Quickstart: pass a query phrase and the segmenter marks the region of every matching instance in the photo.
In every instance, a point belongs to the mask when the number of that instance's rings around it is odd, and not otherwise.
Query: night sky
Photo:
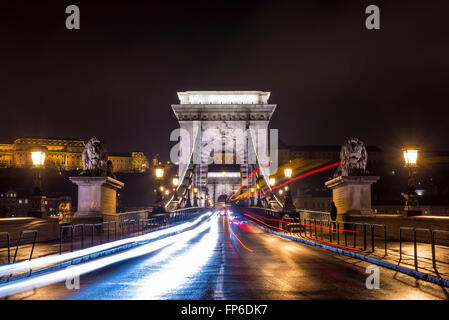
[[[369,144],[393,151],[407,143],[419,144],[423,149],[449,150],[448,120],[449,30],[447,1],[276,1],[110,1],[19,1],[0,4],[0,143],[9,143],[18,136],[67,137],[87,139],[94,135],[104,140],[111,152],[143,151],[148,155],[159,153],[168,157],[170,132],[178,126],[170,105],[178,102],[176,91],[195,90],[263,90],[272,92],[270,102],[278,105],[270,126],[280,130],[280,138],[290,144],[340,144],[349,136],[357,136]],[[370,31],[365,28],[365,7],[370,4],[379,5],[381,12],[381,30]],[[65,29],[65,7],[70,4],[79,5],[81,13],[81,30]]]

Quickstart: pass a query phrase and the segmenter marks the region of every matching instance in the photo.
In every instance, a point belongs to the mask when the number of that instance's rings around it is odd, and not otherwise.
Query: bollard
[[[375,244],[374,229],[374,225],[371,225],[371,242],[372,252],[375,252]]]
[[[363,231],[364,235],[362,236],[364,236],[363,241],[363,247],[364,249],[362,250],[366,251],[367,247],[367,239],[366,224],[363,224]]]

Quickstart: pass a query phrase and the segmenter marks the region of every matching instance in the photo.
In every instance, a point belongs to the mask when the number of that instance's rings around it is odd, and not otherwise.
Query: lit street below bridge
[[[337,254],[318,248],[284,239],[267,232],[253,221],[249,221],[238,209],[232,208],[229,217],[215,214],[201,223],[211,224],[199,232],[191,232],[180,240],[147,254],[112,264],[80,276],[80,289],[67,290],[65,281],[12,295],[7,299],[195,299],[282,299],[291,300],[314,299],[448,299],[443,288],[385,268],[380,267],[380,288],[369,290],[364,283],[369,275],[365,271],[369,263]]]

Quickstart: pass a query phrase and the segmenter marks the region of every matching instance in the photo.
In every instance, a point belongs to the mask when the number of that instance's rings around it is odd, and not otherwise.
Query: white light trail
[[[127,251],[88,262],[78,265],[71,266],[67,268],[47,274],[7,284],[0,287],[0,297],[6,297],[17,293],[60,282],[84,274],[97,270],[109,265],[122,261],[130,259],[153,252],[171,244],[179,242],[184,243],[200,233],[211,227],[211,225],[216,225],[216,214],[212,218],[195,228],[169,237],[158,240]],[[208,212],[209,217],[212,213]]]
[[[209,211],[191,222],[187,222],[179,225],[163,229],[139,236],[119,240],[72,252],[66,253],[59,255],[55,255],[38,258],[31,260],[27,260],[12,264],[0,266],[0,277],[27,271],[31,269],[36,269],[55,264],[89,255],[120,246],[136,242],[151,240],[171,233],[183,231],[200,223],[203,219],[212,215],[212,212]]]
[[[146,278],[138,280],[138,286],[139,292],[131,298],[140,300],[147,299],[161,299],[166,298],[164,296],[181,288],[189,279],[199,272],[202,267],[205,266],[212,255],[218,241],[218,216],[216,213],[211,220],[211,226],[209,232],[205,235],[196,243],[190,246],[189,249],[181,253],[176,256],[158,272],[151,273]]]

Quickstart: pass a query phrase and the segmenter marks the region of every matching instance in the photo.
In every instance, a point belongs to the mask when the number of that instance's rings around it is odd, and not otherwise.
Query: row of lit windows
[[[1,197],[17,197],[17,193],[14,193],[10,192],[12,193],[1,194]]]

